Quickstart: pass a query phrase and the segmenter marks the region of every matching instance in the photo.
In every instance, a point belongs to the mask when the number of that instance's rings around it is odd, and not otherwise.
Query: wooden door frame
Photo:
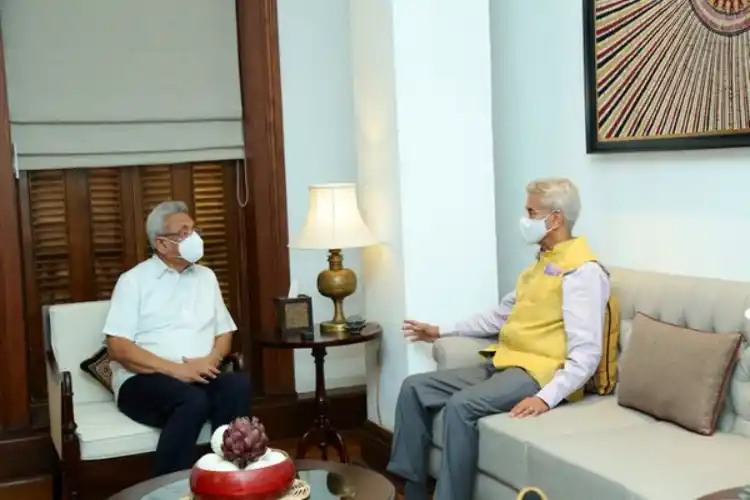
[[[253,383],[257,394],[295,394],[293,353],[289,351],[262,350],[253,340],[265,329],[273,328],[275,317],[273,297],[286,294],[289,286],[288,226],[287,221],[277,15],[276,0],[236,0],[240,75],[243,100],[243,118],[249,197],[247,205],[239,211],[240,227],[247,243],[240,251],[242,277],[242,317],[238,318],[245,350],[253,363],[261,363],[263,376]],[[22,266],[22,240],[19,221],[18,188],[14,174],[4,62],[2,56],[2,40],[0,36],[0,402],[0,431],[29,428],[30,420],[24,293]]]
[[[0,309],[0,429],[5,430],[21,429],[29,425],[29,398],[26,343],[25,336],[25,309],[23,287],[21,235],[19,224],[18,192],[13,165],[13,154],[10,134],[9,113],[6,88],[6,78],[2,39],[0,35]]]
[[[281,93],[277,6],[277,0],[236,0],[240,78],[243,102],[243,122],[247,180],[249,188],[249,202],[241,213],[241,227],[246,233],[248,246],[241,254],[247,265],[245,275],[247,282],[245,298],[250,307],[242,307],[244,311],[256,311],[255,315],[242,320],[253,336],[273,328],[275,323],[274,297],[287,295],[290,284],[290,275]],[[253,363],[262,363],[262,380],[256,380],[253,385],[255,390],[261,389],[265,395],[295,393],[294,366],[293,351],[287,350],[263,349],[253,341],[250,354]]]

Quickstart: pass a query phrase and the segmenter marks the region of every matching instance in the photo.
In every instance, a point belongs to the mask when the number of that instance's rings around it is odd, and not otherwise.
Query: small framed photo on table
[[[300,295],[296,297],[278,297],[275,299],[276,309],[276,331],[282,336],[288,334],[312,334],[314,330],[313,318],[312,301],[311,297],[304,295]]]

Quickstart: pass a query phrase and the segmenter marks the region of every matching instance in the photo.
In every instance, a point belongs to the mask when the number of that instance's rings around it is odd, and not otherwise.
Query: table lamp
[[[317,279],[317,286],[320,294],[331,299],[334,305],[334,315],[332,320],[321,323],[320,330],[322,335],[339,336],[347,332],[347,324],[343,309],[343,300],[356,291],[357,281],[356,274],[350,269],[343,267],[342,249],[370,246],[378,243],[361,217],[357,201],[356,185],[351,183],[313,185],[309,187],[309,203],[306,221],[299,235],[290,243],[290,248],[301,249],[327,249],[329,268],[320,272]]]

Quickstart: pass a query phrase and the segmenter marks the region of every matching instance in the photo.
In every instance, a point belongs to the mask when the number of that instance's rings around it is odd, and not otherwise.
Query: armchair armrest
[[[244,364],[244,360],[242,354],[238,353],[230,353],[223,358],[220,368],[221,371],[227,371],[228,368],[231,368],[231,371],[236,372],[242,371]]]
[[[478,352],[482,349],[492,344],[492,340],[467,337],[444,337],[437,340],[433,343],[432,354],[434,359],[437,363],[437,369],[440,370],[473,366],[480,364],[482,359]]]
[[[69,459],[78,452],[78,445],[76,432],[77,426],[75,422],[72,383],[71,373],[67,371],[60,372],[52,350],[47,350],[46,364],[48,399],[48,405],[50,425],[50,436],[60,459],[65,460],[67,455]]]

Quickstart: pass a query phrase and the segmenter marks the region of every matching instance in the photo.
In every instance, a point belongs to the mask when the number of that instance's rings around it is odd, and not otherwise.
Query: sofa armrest
[[[230,353],[223,358],[220,368],[220,370],[225,371],[229,369],[234,372],[238,372],[242,371],[244,364],[244,360],[242,354],[238,353]]]
[[[77,439],[73,396],[72,379],[69,371],[60,371],[52,351],[48,350],[46,357],[47,386],[48,394],[48,406],[50,422],[50,435],[60,460],[79,460],[79,444]]]
[[[490,339],[485,339],[466,337],[443,337],[433,343],[432,355],[437,364],[437,369],[441,370],[473,366],[481,364],[482,358],[478,352],[492,343]]]
[[[51,363],[48,358],[46,365],[47,385],[50,436],[59,459],[63,458],[62,457],[62,377],[54,363],[53,359]]]

